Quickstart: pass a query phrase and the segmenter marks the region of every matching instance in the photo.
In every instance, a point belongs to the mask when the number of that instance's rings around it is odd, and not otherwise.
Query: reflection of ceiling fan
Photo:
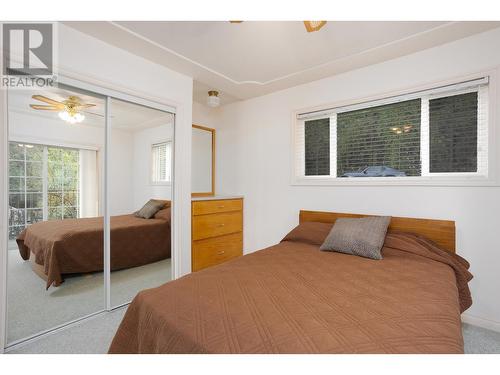
[[[328,22],[326,21],[303,21],[304,24],[307,31],[308,32],[314,32],[319,30]],[[241,23],[244,21],[228,21],[231,23]]]
[[[65,121],[72,124],[78,123],[82,122],[85,118],[81,110],[91,107],[95,107],[95,104],[87,103],[83,103],[79,97],[75,96],[71,96],[67,99],[62,101],[57,101],[41,95],[33,95],[32,98],[36,100],[46,103],[47,105],[30,104],[30,108],[37,110],[57,111],[60,118]]]

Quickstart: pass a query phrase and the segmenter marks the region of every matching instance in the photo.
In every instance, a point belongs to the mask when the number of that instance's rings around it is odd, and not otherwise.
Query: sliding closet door
[[[110,221],[110,228],[111,308],[130,302],[139,291],[161,285],[171,279],[171,231],[172,167],[174,116],[170,113],[115,99],[110,99],[109,162],[108,189]]]
[[[8,196],[8,231],[9,245],[8,249],[7,341],[9,345],[45,331],[104,309],[104,284],[103,271],[104,237],[102,213],[103,205],[103,169],[105,134],[105,99],[91,93],[67,87],[33,91],[27,90],[11,90],[8,94],[9,141]]]

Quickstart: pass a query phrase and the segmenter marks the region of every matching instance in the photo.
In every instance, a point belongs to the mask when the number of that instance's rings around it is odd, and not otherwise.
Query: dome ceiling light
[[[207,105],[211,107],[218,107],[220,104],[219,92],[214,90],[209,90],[211,91],[208,91]]]

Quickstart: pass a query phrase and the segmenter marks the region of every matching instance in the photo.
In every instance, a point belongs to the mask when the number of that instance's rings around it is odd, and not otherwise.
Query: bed
[[[21,232],[16,240],[22,259],[32,261],[33,270],[46,281],[47,290],[51,285],[58,286],[64,281],[65,275],[95,272],[103,270],[104,246],[103,217],[70,219],[39,222],[31,225]],[[171,254],[171,219],[170,206],[161,210],[151,219],[137,218],[134,214],[114,216],[110,217],[110,240],[111,246],[110,263],[112,271],[139,266],[170,258]]]
[[[465,260],[455,254],[455,229],[453,221],[400,218],[393,217],[384,244],[382,261],[334,252],[319,251],[319,247],[329,232],[333,222],[339,217],[359,215],[306,211],[300,211],[300,225],[290,232],[279,244],[186,276],[158,287],[140,292],[131,303],[109,348],[109,353],[464,353],[460,314],[472,304],[467,282],[472,278]]]

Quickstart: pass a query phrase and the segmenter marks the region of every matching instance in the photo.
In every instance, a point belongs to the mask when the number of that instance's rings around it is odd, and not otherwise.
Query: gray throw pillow
[[[324,251],[334,251],[374,259],[382,259],[381,250],[383,246],[386,234],[391,218],[387,216],[379,217],[351,218],[338,218],[335,223],[320,249]]]
[[[155,214],[165,206],[165,201],[150,199],[140,210],[134,213],[134,216],[143,218],[148,219],[152,218]]]

